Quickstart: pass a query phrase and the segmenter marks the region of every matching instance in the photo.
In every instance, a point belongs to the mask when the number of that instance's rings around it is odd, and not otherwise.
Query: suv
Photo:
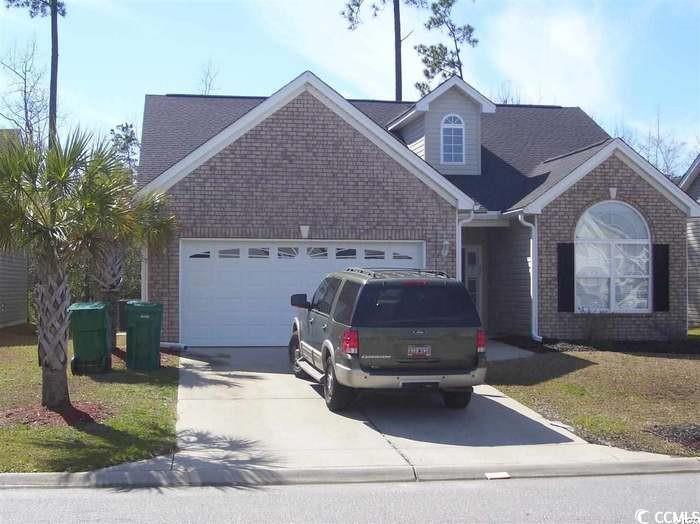
[[[294,375],[300,378],[310,377],[322,384],[325,401],[330,411],[341,411],[349,404],[359,389],[438,390],[448,408],[466,408],[471,398],[472,386],[484,383],[486,371],[486,338],[476,309],[463,284],[441,272],[421,270],[348,268],[344,271],[329,274],[321,283],[309,303],[306,294],[292,294],[291,305],[302,310],[294,320],[289,347],[289,358]]]

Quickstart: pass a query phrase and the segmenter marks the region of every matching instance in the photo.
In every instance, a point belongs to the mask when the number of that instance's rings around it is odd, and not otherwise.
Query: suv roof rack
[[[346,271],[366,275],[372,278],[380,278],[408,276],[417,276],[426,275],[443,278],[449,278],[448,274],[444,271],[415,268],[403,268],[381,267],[371,268],[349,267],[344,270]]]

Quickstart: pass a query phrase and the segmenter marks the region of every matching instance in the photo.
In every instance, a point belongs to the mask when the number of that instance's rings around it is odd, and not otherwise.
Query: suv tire
[[[470,402],[472,394],[472,388],[466,391],[440,391],[445,407],[452,409],[463,409],[467,407]]]
[[[298,334],[296,332],[291,335],[288,347],[290,364],[291,369],[293,373],[296,378],[305,379],[309,377],[301,368],[297,363],[297,361],[301,356],[300,346]]]
[[[328,355],[325,360],[323,386],[323,393],[326,404],[330,411],[335,412],[339,412],[345,409],[352,401],[355,397],[355,390],[337,382],[331,356]]]

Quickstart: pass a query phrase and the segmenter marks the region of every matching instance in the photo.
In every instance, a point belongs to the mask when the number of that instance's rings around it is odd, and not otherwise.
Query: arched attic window
[[[580,218],[575,231],[575,311],[580,313],[611,312],[647,312],[651,310],[651,240],[648,226],[641,214],[634,207],[619,201],[605,201],[596,204],[587,209]]]
[[[461,117],[455,114],[449,114],[444,117],[441,124],[441,162],[444,164],[464,164],[465,133],[464,122]]]

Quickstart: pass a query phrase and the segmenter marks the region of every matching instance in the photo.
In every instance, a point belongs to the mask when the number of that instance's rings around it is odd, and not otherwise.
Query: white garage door
[[[423,268],[423,242],[274,241],[196,240],[182,240],[180,249],[181,263],[180,310],[181,342],[188,345],[213,346],[279,346],[288,344],[294,309],[288,304],[292,293],[306,293],[311,296],[325,274],[352,266],[363,267],[388,267]]]

